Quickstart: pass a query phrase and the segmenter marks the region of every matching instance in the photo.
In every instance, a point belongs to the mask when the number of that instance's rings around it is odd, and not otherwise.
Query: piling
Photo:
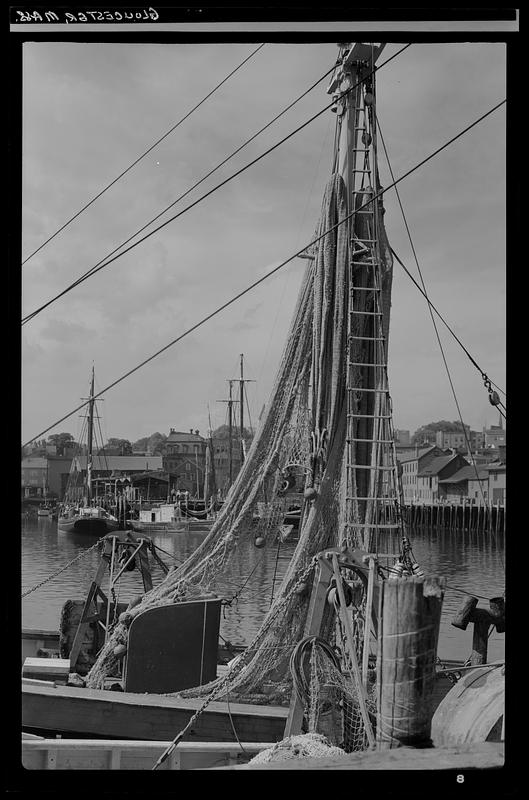
[[[384,581],[381,587],[379,605],[379,622],[377,670],[378,687],[377,743],[379,748],[384,749],[402,746],[423,747],[431,745],[431,726],[433,694],[435,683],[438,638],[445,583],[444,579],[436,576],[400,578]]]

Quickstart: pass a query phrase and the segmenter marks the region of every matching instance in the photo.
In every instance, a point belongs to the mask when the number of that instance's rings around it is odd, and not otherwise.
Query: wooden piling
[[[435,683],[437,648],[445,580],[433,576],[424,578],[402,578],[384,581],[381,587],[379,611],[380,628],[378,638],[378,695],[377,738],[378,746],[383,749],[404,746],[424,747],[430,744],[433,690]]]

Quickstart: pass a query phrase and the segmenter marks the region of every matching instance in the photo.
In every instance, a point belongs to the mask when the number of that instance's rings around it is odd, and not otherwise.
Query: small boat
[[[52,517],[53,513],[53,510],[51,506],[44,504],[44,505],[39,507],[37,510],[37,516],[40,517]]]
[[[68,533],[80,533],[95,536],[100,536],[120,528],[119,519],[99,505],[92,495],[92,468],[93,464],[94,412],[95,401],[94,396],[94,368],[92,368],[91,386],[88,407],[88,424],[87,429],[88,441],[86,478],[84,482],[84,497],[77,504],[65,504],[58,515],[58,529]],[[70,476],[77,474],[77,462],[75,458],[72,462],[72,471]]]
[[[139,515],[138,519],[129,519],[130,525],[133,530],[139,532],[145,532],[161,530],[166,531],[185,532],[188,528],[188,524],[187,520],[183,518],[178,507],[173,504],[161,504],[138,510]]]
[[[97,536],[119,529],[119,523],[117,518],[104,509],[98,506],[90,506],[86,507],[78,506],[65,511],[58,517],[58,526],[60,530],[69,533],[80,533]]]

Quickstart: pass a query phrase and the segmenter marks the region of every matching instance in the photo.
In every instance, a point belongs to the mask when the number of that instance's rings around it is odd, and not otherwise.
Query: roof
[[[488,480],[488,473],[482,469],[479,468],[476,476],[476,469],[471,465],[463,467],[451,476],[440,480],[439,483],[458,483],[470,480]]]
[[[111,456],[95,455],[93,458],[93,471],[116,471],[125,472],[159,470],[163,468],[163,461],[162,456]],[[86,469],[87,459],[86,455],[79,456],[79,462],[81,469]]]
[[[166,440],[167,443],[186,442],[205,442],[204,438],[198,434],[193,432],[184,432],[172,430]]]
[[[428,453],[435,449],[443,449],[438,447],[438,445],[429,445],[431,446],[424,447],[418,446],[419,453],[415,452],[413,454],[399,459],[402,463],[419,459]],[[401,449],[411,449],[415,446],[408,446]],[[398,448],[397,451],[398,454]]]
[[[421,477],[440,474],[438,473],[453,460],[459,457],[458,455],[450,454],[451,455],[440,456],[435,458],[423,468],[420,469],[418,473],[418,477]]]

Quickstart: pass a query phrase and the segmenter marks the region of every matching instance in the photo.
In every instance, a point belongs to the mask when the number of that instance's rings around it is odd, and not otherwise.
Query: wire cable
[[[467,449],[483,501],[485,502],[485,497],[476,462],[473,454],[469,436],[463,420],[462,413],[450,370],[433,312],[427,293],[424,279],[410,229],[395,180],[389,157],[378,119],[377,120],[377,125],[396,195],[401,213],[423,289],[423,293],[428,303],[428,309],[449,383],[460,422],[463,435],[466,443]],[[501,565],[505,571],[505,566],[500,553],[499,553]]]
[[[159,144],[166,138],[188,118],[232,76],[258,52],[266,43],[262,43],[220,82],[197,104],[183,117],[121,173],[87,203],[75,214],[46,240],[22,262],[22,266],[26,263],[47,244],[53,239],[80,215],[145,157]]]
[[[23,318],[21,323],[24,325],[39,313],[58,299],[66,294],[85,280],[130,251],[191,209],[275,150],[282,144],[291,138],[328,110],[335,105],[336,100],[334,100],[290,133],[247,164],[225,179],[177,213],[125,249],[104,261],[100,262],[81,276],[76,281],[46,303]],[[382,68],[411,45],[408,44],[380,65],[378,69]],[[357,87],[353,86],[346,90],[341,96],[343,98]]]
[[[442,322],[455,340],[460,346],[471,362],[477,369],[484,378],[486,374],[482,369],[446,321],[416,280],[392,247],[390,247],[391,253],[400,265],[419,291],[424,297],[432,309]],[[492,385],[505,396],[507,393],[491,380]]]
[[[421,161],[406,172],[391,185],[375,194],[361,206],[348,214],[342,219],[278,265],[210,313],[186,331],[118,378],[94,396],[95,400],[141,368],[207,322],[276,273],[287,264],[349,220],[365,206],[373,202],[429,161],[503,105],[507,100],[503,100]],[[85,401],[21,446],[26,446],[67,419],[85,406],[89,401]]]
[[[32,319],[39,313],[66,293],[74,288],[105,264],[108,259],[152,224],[171,208],[183,199],[214,173],[223,166],[282,116],[311,91],[335,69],[335,65],[325,73],[303,93],[293,101],[263,127],[249,138],[228,156],[207,173],[144,225],[106,255],[68,286],[66,290],[32,312],[22,319],[22,324],[25,324]]]

